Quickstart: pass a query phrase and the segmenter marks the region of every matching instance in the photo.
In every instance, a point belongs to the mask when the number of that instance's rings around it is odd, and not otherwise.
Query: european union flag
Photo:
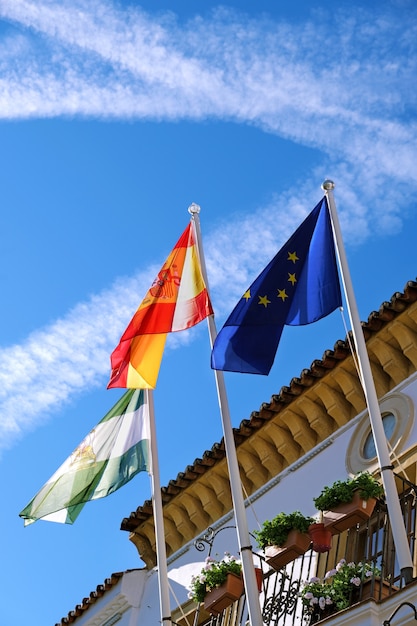
[[[330,218],[326,197],[324,197],[243,295],[217,336],[212,350],[211,365],[213,369],[220,370],[267,375],[272,367],[280,338],[285,325],[304,325],[317,321],[341,306],[341,294]]]

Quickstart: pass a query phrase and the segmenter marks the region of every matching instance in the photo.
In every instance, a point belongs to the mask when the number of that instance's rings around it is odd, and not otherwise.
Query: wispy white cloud
[[[257,214],[238,218],[240,237],[237,243],[234,228],[224,225],[207,237],[205,248],[213,297],[225,307],[217,313],[224,315],[253,276],[274,253],[317,200],[317,181],[329,177],[341,182],[337,189],[345,240],[366,241],[371,227],[386,233],[401,229],[411,192],[417,189],[417,123],[408,115],[416,106],[417,22],[390,8],[375,14],[353,7],[348,13],[317,14],[311,22],[293,24],[250,18],[221,8],[206,19],[197,16],[182,24],[171,14],[153,16],[133,7],[125,10],[103,1],[1,0],[0,16],[6,23],[0,45],[0,118],[7,120],[33,117],[78,116],[164,120],[218,118],[255,126],[321,152],[321,165],[298,184],[296,197],[292,189],[284,190]],[[5,419],[0,427],[1,446],[5,446],[47,417],[56,404],[91,386],[101,384],[108,371],[108,355],[139,301],[132,294],[144,294],[153,278],[155,267],[138,276],[120,282],[70,311],[66,317],[30,335],[24,343],[0,350],[0,409]],[[24,389],[15,390],[14,380],[24,380],[33,389],[29,403]],[[234,291],[225,296],[223,284],[234,285]],[[310,205],[300,204],[297,198],[311,199]],[[273,225],[279,219],[280,241]]]
[[[122,104],[104,97],[104,103],[97,109],[98,99],[81,98],[75,113],[82,115],[168,117],[228,116],[246,122],[262,124],[289,137],[321,146],[350,126],[383,136],[382,121],[388,116],[392,120],[388,134],[402,130],[397,115],[398,109],[414,105],[416,96],[407,79],[414,77],[416,68],[415,41],[417,26],[393,14],[377,19],[360,9],[347,15],[318,16],[316,21],[295,26],[251,20],[224,10],[216,12],[210,21],[197,18],[181,26],[170,16],[154,18],[138,10],[121,11],[104,2],[78,3],[21,0],[3,0],[0,15],[20,26],[19,37],[26,33],[28,44],[24,61],[32,60],[25,74],[23,68],[17,73],[12,65],[2,63],[6,80],[23,78],[35,85],[39,92],[60,89],[52,103],[37,103],[39,115],[53,115],[50,107],[53,103],[56,115],[67,114],[68,101],[61,89],[67,84],[68,97],[74,97],[86,90],[104,96],[115,88],[121,89],[126,99]],[[327,133],[323,136],[322,131],[327,125]]]
[[[2,418],[0,426],[0,448],[7,447],[24,432],[47,419],[49,412],[84,388],[96,386],[109,371],[109,355],[122,331],[121,326],[128,322],[139,303],[135,294],[146,291],[153,277],[153,270],[133,278],[120,281],[104,292],[93,297],[87,302],[79,304],[63,318],[46,327],[31,334],[24,343],[0,349],[0,403]],[[22,384],[16,389],[16,375]],[[30,386],[31,392],[29,397],[26,391]]]
[[[124,10],[97,0],[91,3],[23,0],[2,0],[0,16],[15,26],[14,53],[1,56],[0,118],[66,115],[163,120],[182,119],[221,118],[258,126],[301,145],[316,148],[321,152],[324,166],[332,172],[343,168],[355,179],[365,174],[367,191],[360,196],[363,207],[368,198],[381,198],[381,177],[416,187],[417,125],[409,120],[407,112],[415,109],[417,95],[413,87],[417,71],[417,20],[410,19],[402,12],[387,8],[376,16],[359,7],[329,15],[317,12],[314,21],[293,25],[287,23],[252,19],[224,9],[214,12],[210,19],[196,18],[181,24],[170,14],[155,17],[133,8]],[[400,211],[394,214],[387,199],[383,212],[388,221],[387,228],[400,219]],[[10,50],[13,36],[10,31],[3,48]]]

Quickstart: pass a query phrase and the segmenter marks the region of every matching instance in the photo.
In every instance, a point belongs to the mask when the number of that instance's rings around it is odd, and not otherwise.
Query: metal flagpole
[[[327,197],[332,222],[335,241],[346,298],[348,311],[361,375],[361,382],[363,387],[382,478],[397,557],[402,575],[406,583],[412,582],[413,564],[395,481],[380,410],[368,354],[354,294],[334,199],[333,192],[335,185],[333,181],[327,180],[321,185]]]
[[[232,498],[238,538],[239,548],[242,561],[242,567],[250,622],[250,626],[263,626],[263,622],[260,607],[259,596],[252,554],[252,548],[248,528],[235,444],[224,380],[223,371],[214,370],[223,429],[227,461],[228,465]],[[201,240],[199,217],[200,206],[193,204],[188,209],[194,222],[196,233],[197,245],[203,277],[208,291],[208,283],[203,250]],[[213,346],[217,333],[214,316],[207,316],[211,347]]]
[[[156,542],[157,564],[160,601],[161,621],[162,626],[166,622],[171,624],[171,618],[167,562],[164,527],[160,479],[154,411],[153,391],[149,389],[144,390],[146,400],[148,404],[150,420],[150,438],[151,460],[151,472],[152,496]]]

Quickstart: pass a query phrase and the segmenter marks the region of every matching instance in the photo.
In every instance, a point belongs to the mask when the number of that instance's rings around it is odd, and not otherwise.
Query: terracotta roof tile
[[[105,579],[104,583],[97,586],[96,590],[92,591],[89,596],[83,599],[81,604],[76,605],[75,609],[69,612],[67,616],[62,618],[60,622],[56,623],[55,626],[64,626],[68,624],[71,624],[95,603],[99,598],[103,596],[105,592],[111,589],[119,580],[123,576],[123,572],[116,572],[111,575],[110,578]]]

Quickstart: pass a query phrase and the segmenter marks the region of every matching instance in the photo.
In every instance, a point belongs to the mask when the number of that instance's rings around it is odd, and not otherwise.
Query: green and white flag
[[[99,423],[85,438],[19,515],[23,518],[25,526],[39,519],[72,524],[78,516],[86,502],[104,497],[117,490],[129,481],[139,472],[149,470],[149,442],[150,438],[149,409],[142,390],[128,390]]]

